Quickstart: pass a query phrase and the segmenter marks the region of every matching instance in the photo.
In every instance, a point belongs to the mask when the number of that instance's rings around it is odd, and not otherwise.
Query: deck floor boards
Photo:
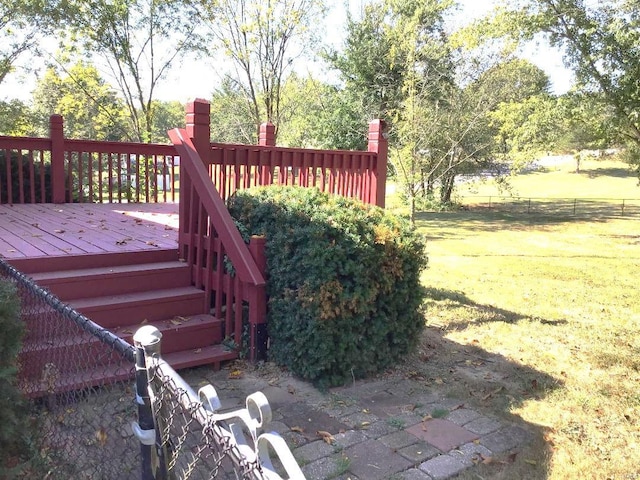
[[[115,253],[178,248],[178,203],[136,204],[32,204],[0,205],[0,257],[10,259],[105,253]]]

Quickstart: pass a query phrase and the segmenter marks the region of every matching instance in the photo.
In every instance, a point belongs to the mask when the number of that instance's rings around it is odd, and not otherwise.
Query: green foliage
[[[304,189],[293,187],[268,187],[238,192],[229,202],[230,213],[241,223],[245,224],[252,234],[266,236],[267,273],[268,277],[270,354],[275,361],[286,366],[300,376],[325,386],[334,385],[378,371],[392,364],[414,347],[424,324],[420,309],[424,295],[418,279],[427,262],[422,239],[414,233],[407,221],[376,207],[368,206],[356,200],[324,194],[315,189]]]
[[[116,141],[129,140],[125,106],[108,84],[102,79],[97,69],[92,65],[79,62],[61,74],[59,70],[49,68],[44,77],[40,80],[34,93],[34,111],[39,123],[39,136],[49,136],[49,117],[53,114],[59,114],[63,116],[65,124],[65,135],[69,138]]]
[[[483,40],[498,38],[518,42],[529,41],[542,34],[552,45],[563,49],[566,64],[573,70],[577,81],[576,90],[585,95],[599,94],[599,100],[609,108],[612,114],[607,123],[607,130],[614,131],[621,140],[636,147],[640,144],[640,119],[638,112],[640,105],[640,22],[637,2],[626,0],[613,0],[609,2],[588,2],[577,0],[519,0],[497,10],[489,17],[475,23],[472,27]]]
[[[8,101],[0,101],[0,135],[15,136],[29,136],[33,134],[33,124],[35,123],[30,110],[26,104],[18,100],[10,100]]]
[[[0,280],[0,330],[2,334],[0,338],[0,477],[3,478],[11,472],[6,468],[9,458],[14,465],[27,452],[27,407],[16,386],[16,359],[21,347],[21,341],[23,333],[23,327],[20,316],[20,304],[14,284],[4,280]]]

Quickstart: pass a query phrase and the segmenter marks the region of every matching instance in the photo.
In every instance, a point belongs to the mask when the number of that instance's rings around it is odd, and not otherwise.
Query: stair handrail
[[[187,134],[186,130],[177,128],[167,132],[180,158],[180,164],[191,180],[193,187],[198,194],[207,214],[211,217],[225,250],[231,261],[240,280],[256,286],[264,286],[266,282],[261,272],[227,209],[225,204],[212,181],[192,141]]]

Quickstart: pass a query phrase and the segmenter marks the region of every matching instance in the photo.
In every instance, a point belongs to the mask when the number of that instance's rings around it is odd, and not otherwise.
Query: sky
[[[174,68],[167,78],[160,83],[157,92],[157,98],[164,100],[177,100],[184,102],[199,98],[211,98],[212,93],[220,79],[220,60],[188,58],[179,68]],[[538,66],[548,74],[552,83],[552,91],[557,94],[562,94],[571,87],[573,80],[571,72],[564,67],[560,53],[544,45],[531,44],[524,49],[522,56]],[[325,42],[338,49],[344,37],[347,9],[356,19],[367,0],[327,0],[328,12],[323,30]],[[28,101],[35,86],[38,76],[42,74],[44,69],[40,68],[35,72],[24,73],[20,70],[6,79],[0,87],[0,100],[15,98]],[[461,25],[487,13],[492,9],[497,0],[459,0],[462,9],[454,21]],[[328,77],[332,76],[319,63],[307,62],[300,69],[310,71],[316,77]]]

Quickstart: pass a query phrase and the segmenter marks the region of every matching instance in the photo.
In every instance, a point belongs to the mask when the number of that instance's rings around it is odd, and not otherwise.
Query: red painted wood
[[[105,328],[110,328],[124,324],[141,324],[146,321],[151,322],[177,316],[188,316],[202,313],[202,290],[192,287],[183,287],[178,289],[157,290],[149,292],[103,296],[86,299],[80,299],[69,302],[71,306]]]
[[[149,289],[165,289],[174,288],[190,284],[190,269],[184,262],[168,262],[88,268],[37,273],[32,276],[33,280],[40,285],[45,287],[61,299],[65,301],[73,299],[109,295],[113,295],[124,292],[134,292]]]
[[[177,249],[177,204],[121,204],[117,206],[105,204],[67,204],[63,205],[43,204],[0,205],[0,233],[4,246],[0,246],[0,255],[8,258],[58,256],[87,253],[140,251],[162,249]]]

